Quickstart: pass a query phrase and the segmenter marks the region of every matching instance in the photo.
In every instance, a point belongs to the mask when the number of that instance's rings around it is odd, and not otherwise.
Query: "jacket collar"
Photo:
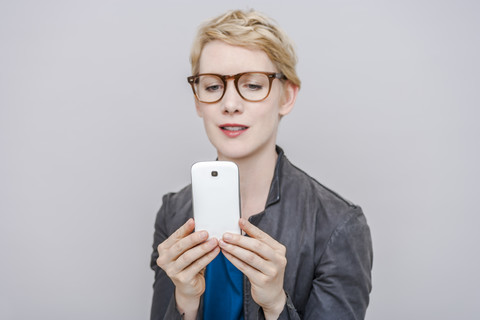
[[[266,204],[266,208],[276,203],[280,200],[280,170],[284,161],[284,153],[283,149],[278,146],[276,146],[276,151],[278,156],[276,164],[273,178],[271,184]]]

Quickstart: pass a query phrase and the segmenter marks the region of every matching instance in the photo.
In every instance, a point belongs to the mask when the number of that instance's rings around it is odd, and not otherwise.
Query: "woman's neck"
[[[271,149],[247,158],[233,160],[239,168],[240,182],[241,208],[242,217],[247,219],[253,215],[262,212],[265,208],[266,203],[274,173],[276,162],[278,156],[274,147]]]

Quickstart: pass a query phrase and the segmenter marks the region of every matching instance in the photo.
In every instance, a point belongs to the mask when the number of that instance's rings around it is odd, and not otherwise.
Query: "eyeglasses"
[[[274,79],[287,79],[282,73],[256,72],[245,72],[234,75],[223,75],[210,73],[206,73],[188,77],[187,79],[191,86],[194,94],[196,98],[199,102],[212,104],[221,100],[225,93],[228,80],[233,78],[235,87],[239,95],[245,100],[251,102],[259,102],[265,100],[268,96],[271,90],[272,83]]]

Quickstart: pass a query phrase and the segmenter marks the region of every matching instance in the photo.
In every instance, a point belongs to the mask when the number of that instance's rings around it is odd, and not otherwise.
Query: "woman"
[[[192,76],[188,79],[194,92],[196,111],[203,120],[209,140],[217,150],[218,160],[234,161],[239,166],[241,202],[241,217],[239,224],[247,236],[226,234],[220,239],[209,239],[205,231],[194,232],[194,226],[190,185],[179,192],[165,195],[155,223],[154,248],[151,265],[155,272],[154,292],[151,319],[364,319],[371,288],[372,247],[369,229],[361,209],[340,197],[291,164],[276,143],[279,120],[293,109],[300,85],[295,69],[296,58],[292,45],[286,36],[271,20],[255,11],[232,11],[209,21],[200,28],[191,52]]]

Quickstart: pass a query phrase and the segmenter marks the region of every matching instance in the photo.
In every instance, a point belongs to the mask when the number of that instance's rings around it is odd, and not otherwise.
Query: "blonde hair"
[[[233,10],[214,18],[208,20],[200,26],[192,47],[190,58],[193,76],[199,73],[199,62],[202,51],[204,47],[207,43],[215,40],[219,40],[232,45],[246,47],[252,47],[264,51],[279,71],[283,73],[290,82],[299,87],[301,82],[297,75],[295,68],[297,62],[297,58],[291,41],[272,19],[254,10],[245,11],[239,10]]]

